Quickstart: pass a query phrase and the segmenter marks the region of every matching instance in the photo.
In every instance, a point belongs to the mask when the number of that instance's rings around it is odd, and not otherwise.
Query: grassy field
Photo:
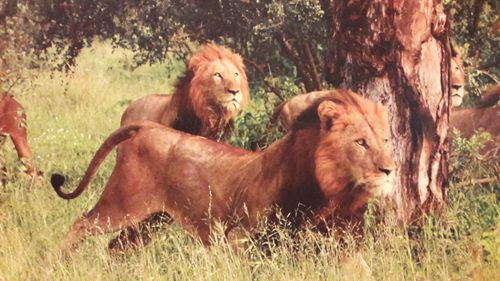
[[[115,161],[110,157],[86,192],[78,199],[66,201],[57,197],[47,180],[52,172],[60,172],[69,176],[69,186],[73,189],[96,149],[108,134],[118,127],[120,116],[129,101],[150,93],[168,92],[175,77],[182,69],[182,63],[169,68],[164,65],[144,66],[132,71],[122,67],[131,63],[132,55],[122,50],[113,51],[107,44],[99,44],[94,48],[85,50],[78,60],[75,72],[70,75],[58,73],[44,73],[37,78],[31,92],[15,93],[18,100],[25,105],[28,116],[29,140],[36,157],[35,162],[45,173],[45,178],[36,185],[16,169],[18,164],[10,143],[2,148],[0,156],[7,167],[7,184],[0,188],[0,280],[233,280],[359,280],[359,265],[339,262],[344,255],[335,242],[312,233],[305,232],[293,239],[282,229],[276,230],[282,241],[281,245],[270,245],[267,253],[249,241],[246,246],[232,247],[221,241],[207,250],[175,225],[156,235],[152,245],[124,256],[110,256],[106,250],[107,242],[113,235],[100,235],[86,240],[82,245],[79,253],[69,260],[63,259],[58,252],[58,247],[67,230],[79,214],[91,208],[99,196]],[[407,231],[369,223],[366,240],[361,253],[371,268],[375,280],[498,280],[500,273],[500,226],[499,185],[450,189],[450,207],[441,219],[428,219],[428,224],[421,231]]]

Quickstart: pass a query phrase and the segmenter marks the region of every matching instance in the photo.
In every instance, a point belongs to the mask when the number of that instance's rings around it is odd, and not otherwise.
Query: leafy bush
[[[231,144],[244,148],[253,150],[262,149],[266,147],[284,135],[284,131],[279,127],[275,120],[271,120],[276,106],[282,101],[275,95],[271,92],[258,88],[260,89],[253,89],[252,100],[250,105],[243,113],[239,115],[235,123],[235,129],[230,140]],[[300,92],[300,88],[289,79],[285,77],[281,77],[272,79],[271,83],[281,84],[281,91],[280,95],[286,100]]]
[[[449,163],[451,184],[449,194],[449,200],[453,208],[451,219],[454,223],[456,232],[473,237],[482,248],[486,259],[493,263],[500,263],[500,204],[500,185],[499,181],[500,167],[500,160],[495,150],[484,152],[484,144],[492,140],[488,132],[478,132],[468,139],[461,137],[459,131],[453,131],[453,142],[452,156]],[[500,144],[496,144],[496,150]]]
[[[481,131],[475,134],[469,139],[461,137],[460,132],[455,129],[452,133],[452,153],[449,165],[451,182],[457,185],[463,185],[468,183],[473,184],[474,180],[491,178],[494,182],[500,171],[500,160],[496,152],[496,148],[492,149],[488,151],[484,151],[485,144],[491,141],[491,135],[487,132]],[[500,144],[495,145],[498,147]],[[498,183],[498,178],[496,180]]]

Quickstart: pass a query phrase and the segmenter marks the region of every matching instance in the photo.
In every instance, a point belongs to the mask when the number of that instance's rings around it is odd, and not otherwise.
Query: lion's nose
[[[235,95],[239,93],[239,90],[236,90],[228,89],[228,92],[234,95]]]
[[[390,174],[392,171],[392,169],[384,168],[379,168],[379,172],[380,171],[386,174],[386,175],[390,175]]]

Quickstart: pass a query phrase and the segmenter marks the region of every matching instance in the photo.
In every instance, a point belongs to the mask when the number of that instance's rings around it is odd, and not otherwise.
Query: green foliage
[[[96,38],[112,40],[113,44],[133,51],[135,65],[184,59],[192,52],[192,44],[213,41],[226,44],[247,58],[251,80],[255,81],[276,77],[288,77],[308,91],[326,86],[323,70],[328,47],[327,8],[326,1],[312,0],[280,0],[238,1],[224,0],[189,1],[173,0],[169,1],[147,0],[90,0],[86,1],[64,0],[6,0],[0,6],[0,16],[5,18],[0,34],[0,45],[7,44],[0,56],[12,61],[8,67],[22,69],[36,67],[41,62],[25,55],[34,54],[46,61],[50,59],[58,66],[71,70],[75,58],[85,46],[90,46]],[[493,26],[498,24],[498,1],[468,1],[448,0],[443,1],[452,21],[453,36],[462,54],[467,74],[467,89],[473,98],[481,93],[485,85],[499,81],[499,59],[498,55],[499,37]],[[31,60],[20,64],[18,58]],[[14,77],[21,77],[19,70]],[[7,88],[14,82],[9,80]]]
[[[487,259],[492,262],[499,264],[500,264],[500,221],[497,225],[496,229],[492,231],[484,232],[481,238],[481,244],[485,250],[487,255]]]
[[[235,124],[235,129],[231,138],[230,143],[243,148],[252,150],[263,149],[285,134],[278,125],[277,120],[272,120],[274,110],[281,101],[278,97],[271,92],[268,92],[262,89],[252,89],[252,101],[249,107],[241,114],[237,118]],[[300,89],[289,79],[283,77],[274,79],[269,83],[280,83],[282,87],[281,95],[286,99],[300,93]]]
[[[489,133],[485,132],[479,132],[475,134],[469,139],[461,137],[459,131],[455,130],[452,134],[453,143],[452,144],[452,149],[453,153],[449,163],[450,171],[451,181],[459,184],[473,181],[475,179],[482,178],[497,177],[500,170],[500,163],[498,157],[495,153],[495,149],[488,151],[484,151],[485,144],[491,141],[491,137]]]
[[[76,57],[84,47],[89,46],[98,38],[111,40],[115,46],[123,47],[133,51],[135,65],[183,59],[193,51],[191,42],[200,43],[210,41],[227,44],[250,60],[249,66],[252,78],[291,77],[296,84],[303,82],[297,73],[297,59],[301,60],[305,55],[303,50],[307,46],[312,53],[315,67],[321,69],[321,58],[324,50],[326,29],[319,0],[297,1],[234,1],[222,0],[196,1],[118,0],[97,1],[51,0],[30,1],[26,0],[7,0],[14,6],[6,17],[6,23],[0,34],[0,42],[12,42],[14,35],[23,39],[6,47],[13,53],[7,57],[32,54],[45,61],[49,59],[61,68],[71,70]],[[277,47],[280,43],[290,47],[290,51]],[[9,67],[14,69],[18,64],[10,62]],[[0,53],[0,59],[8,55]],[[4,7],[0,6],[0,14]]]
[[[500,163],[498,157],[494,151],[484,152],[484,144],[491,141],[491,136],[487,133],[483,132],[479,132],[475,134],[469,139],[461,137],[458,131],[454,131],[452,136],[453,140],[453,153],[449,163],[450,169],[450,178],[452,183],[450,187],[450,202],[462,208],[454,210],[454,216],[449,219],[454,220],[456,225],[456,232],[476,237],[478,244],[482,246],[486,259],[494,263],[500,263],[500,254],[499,250],[500,242],[499,238],[500,214],[500,185],[498,176],[500,172]]]

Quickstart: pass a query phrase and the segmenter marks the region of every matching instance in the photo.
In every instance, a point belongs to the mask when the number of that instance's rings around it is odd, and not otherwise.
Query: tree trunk
[[[390,198],[399,219],[410,224],[421,218],[421,214],[441,209],[446,201],[448,146],[446,138],[448,126],[450,87],[450,45],[447,22],[441,2],[437,0],[354,0],[348,1],[322,0],[322,5],[329,28],[329,44],[325,67],[326,80],[336,87],[349,88],[389,106],[395,160],[399,167],[396,174],[395,190]]]

